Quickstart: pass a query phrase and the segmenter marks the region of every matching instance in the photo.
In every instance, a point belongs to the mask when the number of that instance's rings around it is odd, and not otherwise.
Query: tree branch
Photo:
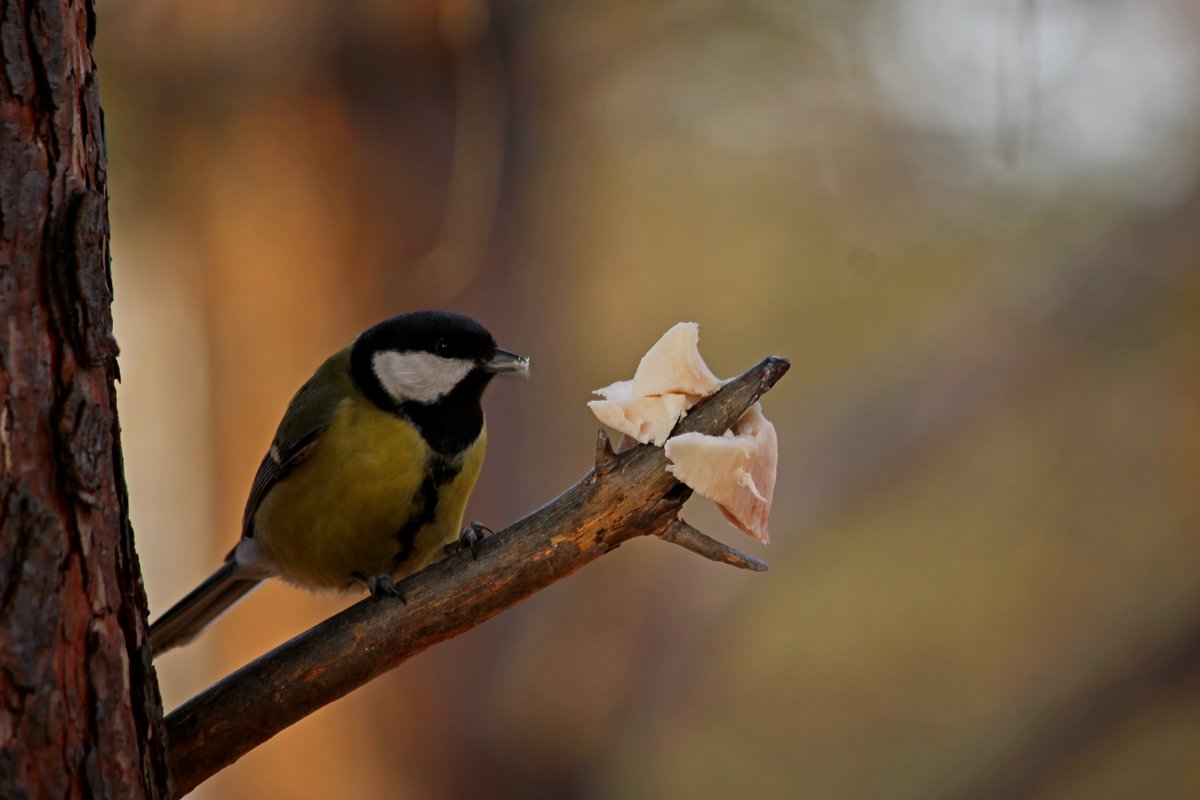
[[[756,572],[766,571],[768,567],[766,562],[747,555],[706,535],[681,519],[676,518],[659,536],[665,541],[671,542],[707,559]]]
[[[677,519],[677,512],[690,493],[666,470],[667,461],[662,448],[643,444],[614,454],[605,435],[597,447],[597,467],[554,501],[483,542],[475,560],[466,552],[444,559],[401,582],[407,604],[391,598],[365,599],[250,663],[185,703],[166,718],[170,765],[178,791],[184,794],[280,731],[432,645],[470,629],[639,535],[657,535],[710,559],[758,570],[767,565],[714,541]],[[696,406],[677,426],[675,432],[722,433],[782,377],[790,365],[786,359],[770,356]]]

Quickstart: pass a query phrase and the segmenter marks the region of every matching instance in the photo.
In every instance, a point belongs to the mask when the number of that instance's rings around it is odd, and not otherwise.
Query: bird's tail
[[[188,643],[220,615],[261,583],[264,578],[247,574],[231,557],[213,574],[156,620],[150,627],[151,652],[156,656],[175,647]]]

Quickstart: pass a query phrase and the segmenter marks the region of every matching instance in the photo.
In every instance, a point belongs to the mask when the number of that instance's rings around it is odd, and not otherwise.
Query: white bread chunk
[[[619,382],[595,391],[604,399],[588,402],[589,407],[602,423],[643,443],[663,444],[676,424],[694,404],[720,387],[720,382],[704,362],[698,351],[699,332],[697,323],[680,322],[666,332],[643,357],[632,380]]]
[[[756,403],[731,429],[720,437],[696,433],[684,433],[671,438],[665,444],[665,453],[671,462],[666,469],[699,494],[715,501],[727,519],[742,531],[764,543],[769,541],[767,523],[775,486],[778,457],[777,435],[773,424],[763,416],[760,404]]]
[[[716,502],[727,519],[746,534],[765,543],[768,539],[767,523],[776,480],[778,444],[774,425],[763,416],[760,404],[756,403],[721,437],[697,433],[685,433],[669,438],[673,428],[697,402],[716,391],[722,384],[704,362],[698,351],[699,332],[696,323],[680,322],[667,331],[643,357],[632,380],[619,381],[594,392],[603,398],[587,403],[600,422],[643,443],[664,446],[670,473],[697,493]]]

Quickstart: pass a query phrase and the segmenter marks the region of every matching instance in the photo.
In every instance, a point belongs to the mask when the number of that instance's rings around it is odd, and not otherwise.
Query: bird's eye
[[[438,356],[449,358],[452,354],[452,346],[446,339],[439,339],[435,346],[435,351]]]

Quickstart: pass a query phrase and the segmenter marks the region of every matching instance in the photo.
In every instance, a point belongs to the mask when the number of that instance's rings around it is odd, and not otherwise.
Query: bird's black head
[[[497,347],[491,334],[477,322],[462,315],[438,311],[420,311],[396,316],[367,330],[356,339],[351,347],[350,364],[352,377],[365,395],[380,407],[410,417],[434,449],[451,455],[474,441],[483,425],[480,397],[493,376],[503,372],[528,374],[528,360]]]

